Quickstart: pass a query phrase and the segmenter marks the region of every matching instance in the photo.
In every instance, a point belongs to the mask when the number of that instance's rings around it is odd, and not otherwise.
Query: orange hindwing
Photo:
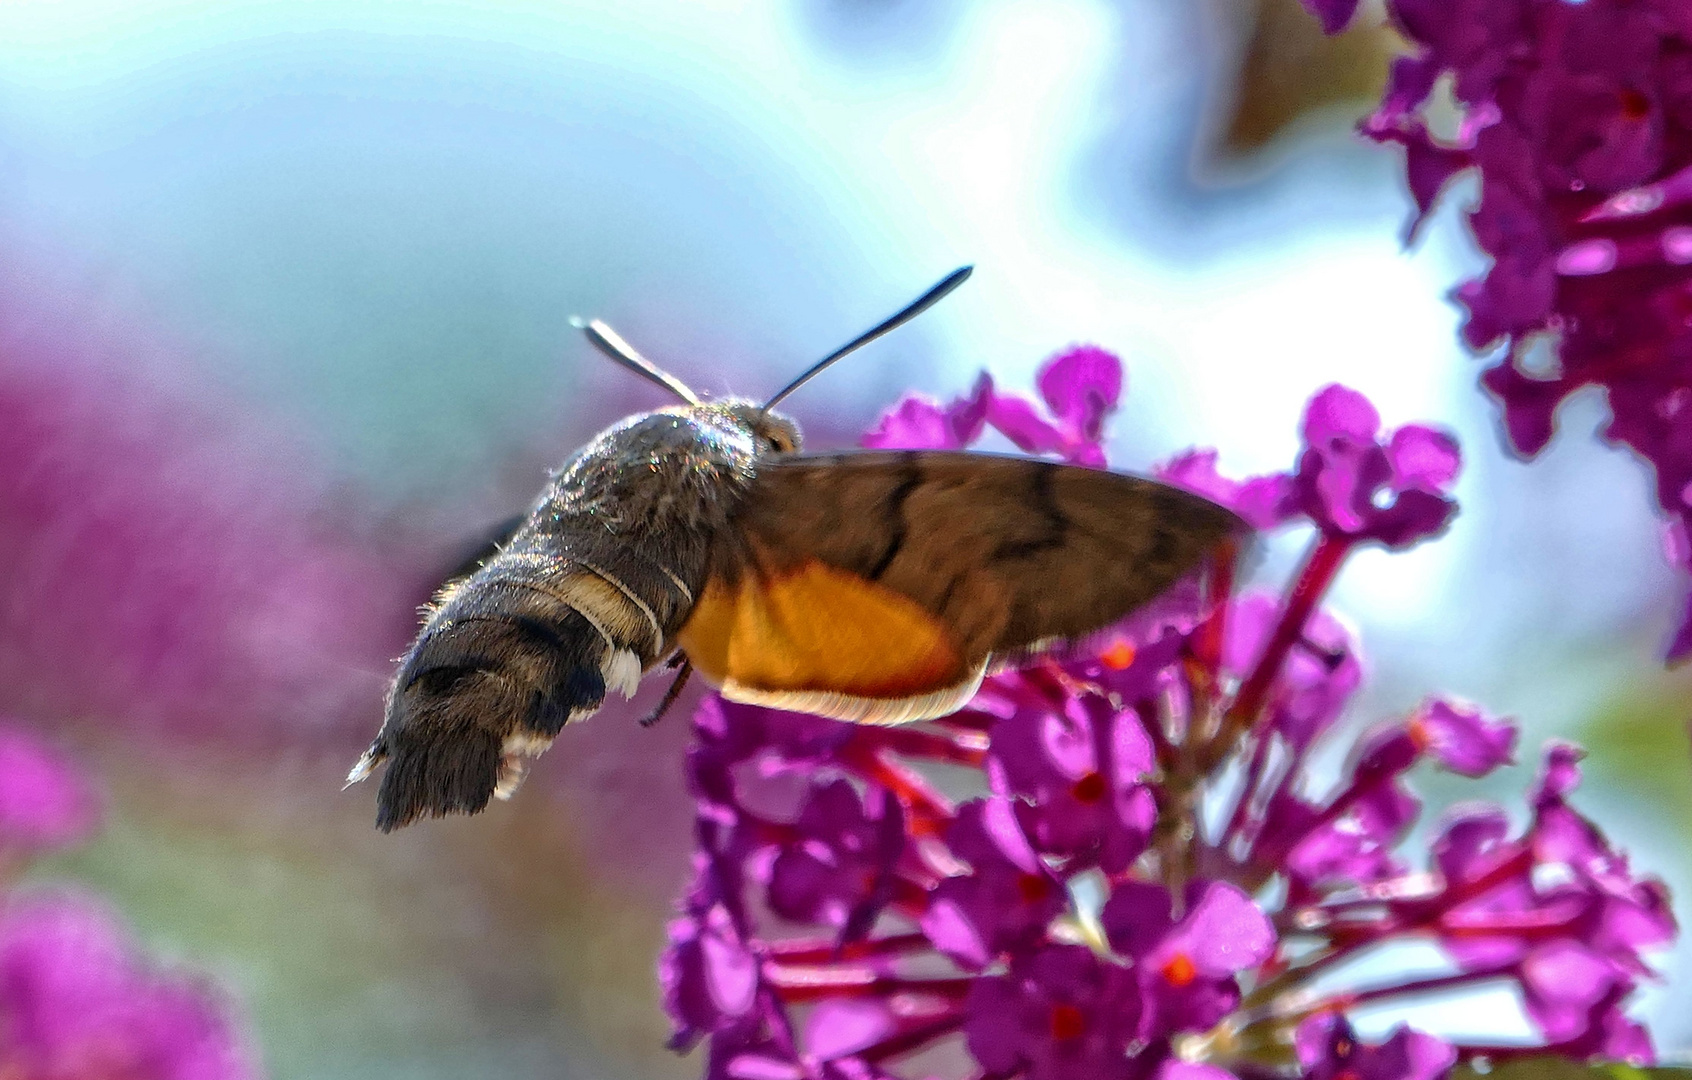
[[[896,723],[940,715],[960,707],[977,689],[985,665],[968,665],[945,624],[912,599],[848,571],[812,559],[765,577],[748,569],[734,585],[713,577],[677,638],[693,665],[732,699],[863,722]]]

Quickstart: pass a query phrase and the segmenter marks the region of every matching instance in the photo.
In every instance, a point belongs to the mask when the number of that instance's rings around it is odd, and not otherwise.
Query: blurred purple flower
[[[363,724],[378,705],[393,655],[413,626],[415,605],[438,567],[423,545],[393,534],[379,540],[374,513],[362,532],[347,521],[361,512],[351,497],[331,497],[330,479],[310,463],[294,433],[277,431],[248,408],[230,408],[202,383],[180,386],[183,364],[154,334],[50,293],[10,253],[0,261],[0,590],[0,706],[41,718],[99,715],[245,737],[291,723],[295,730],[332,731],[339,722]]]
[[[993,382],[984,372],[971,395],[943,407],[930,399],[916,395],[908,396],[881,418],[877,427],[862,438],[861,443],[868,448],[905,449],[911,448],[954,449],[967,445],[979,437],[994,395]]]
[[[1342,1014],[1323,1012],[1312,1016],[1299,1026],[1294,1040],[1299,1061],[1310,1080],[1434,1080],[1447,1074],[1455,1063],[1456,1055],[1451,1046],[1442,1041],[1401,1026],[1382,1044],[1369,1044],[1360,1040]]]
[[[79,842],[92,833],[100,816],[99,799],[74,766],[18,728],[0,726],[0,861],[42,853]]]
[[[1388,0],[1387,13],[1415,51],[1395,62],[1384,100],[1362,130],[1375,140],[1403,145],[1418,227],[1448,179],[1465,168],[1479,171],[1480,199],[1468,216],[1473,234],[1494,263],[1484,277],[1464,283],[1456,294],[1469,311],[1463,337],[1477,351],[1504,347],[1481,381],[1503,403],[1505,431],[1520,454],[1537,455],[1552,438],[1558,404],[1586,385],[1602,387],[1613,412],[1606,434],[1652,463],[1660,507],[1684,531],[1692,516],[1692,342],[1692,16],[1682,0]],[[1435,85],[1446,75],[1463,117],[1453,138],[1441,141],[1428,130]],[[1344,24],[1354,4],[1307,1],[1331,33]],[[1672,659],[1692,654],[1691,607],[1668,651]],[[1676,561],[1692,568],[1686,551]]]
[[[87,901],[62,897],[14,902],[0,914],[0,1074],[33,1080],[246,1080],[260,1073],[236,1026],[228,1003],[198,979],[160,969],[138,954],[114,918]]]
[[[1096,346],[1078,345],[1058,355],[1040,371],[1037,382],[1044,407],[1026,398],[997,391],[990,377],[983,373],[971,395],[944,406],[919,396],[908,397],[883,416],[876,428],[861,440],[865,447],[892,449],[958,449],[976,440],[985,425],[993,427],[1026,453],[1055,454],[1075,464],[1102,467],[1105,459],[1100,443],[1103,421],[1115,408],[1123,388],[1123,371],[1118,357]]]
[[[1214,454],[1193,450],[1163,474],[1238,505],[1249,489],[1268,519],[1310,521],[1317,537],[1285,594],[1233,593],[1225,564],[1080,649],[991,675],[967,709],[914,728],[873,728],[709,700],[696,717],[690,769],[697,813],[696,876],[661,967],[680,1046],[709,1039],[708,1077],[779,1080],[899,1078],[905,1056],[962,1034],[965,1075],[1053,1080],[1266,1080],[1441,1080],[1456,1063],[1554,1053],[1650,1061],[1649,1036],[1623,1010],[1636,985],[1651,973],[1641,957],[1676,933],[1662,885],[1639,877],[1567,800],[1579,780],[1576,750],[1553,743],[1530,797],[1533,821],[1514,836],[1503,808],[1468,806],[1446,819],[1423,869],[1399,849],[1422,809],[1407,780],[1419,763],[1480,777],[1511,761],[1517,730],[1475,707],[1441,697],[1365,734],[1327,795],[1314,795],[1306,759],[1360,685],[1363,667],[1353,635],[1317,605],[1349,552],[1366,540],[1400,548],[1437,533],[1455,510],[1447,495],[1460,463],[1454,442],[1429,427],[1382,433],[1374,407],[1352,391],[1328,387],[1306,411],[1305,444],[1294,472],[1237,485],[1215,475]],[[947,414],[991,397],[986,424],[1010,414],[1091,443],[1057,450],[1074,460],[1103,460],[1094,423],[1114,402],[1119,380],[1105,355],[1066,353],[1039,380],[1052,421],[1028,400],[1000,398],[985,379],[966,403],[895,410],[879,431],[922,445],[961,445]],[[1515,984],[1540,1045],[1487,1045],[1400,1028],[1378,1045],[1358,1040],[1345,1016],[1353,1007]],[[1363,983],[1350,962],[1406,941],[1431,939],[1447,953],[1454,973]],[[922,767],[937,763],[977,770],[976,795],[956,804],[935,788]],[[776,934],[764,911],[801,924]]]
[[[94,792],[76,768],[18,729],[0,727],[0,1077],[36,1080],[248,1080],[259,1072],[234,1023],[229,1005],[199,980],[159,970],[136,952],[117,921],[92,901],[66,896],[21,897],[4,891],[7,876],[33,856],[85,838],[96,826],[100,810]]]
[[[1320,20],[1325,32],[1331,34],[1337,33],[1349,23],[1358,8],[1359,0],[1302,0],[1306,7]]]
[[[1272,474],[1237,482],[1222,477],[1217,470],[1218,453],[1214,450],[1195,449],[1178,456],[1156,469],[1159,478],[1204,496],[1233,510],[1256,529],[1269,529],[1281,525],[1293,515],[1292,476],[1288,474]]]
[[[1514,725],[1490,719],[1478,707],[1457,704],[1444,700],[1432,700],[1409,723],[1411,737],[1423,748],[1430,752],[1450,771],[1470,777],[1479,777],[1511,761],[1517,733]]]

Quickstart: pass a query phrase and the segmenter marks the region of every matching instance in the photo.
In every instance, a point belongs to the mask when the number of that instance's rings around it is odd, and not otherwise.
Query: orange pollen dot
[[[1335,1080],[1361,1080],[1361,1078],[1355,1070],[1349,1069],[1344,1069],[1335,1078]]]
[[[1126,638],[1118,637],[1098,655],[1103,667],[1120,672],[1133,664],[1136,654],[1134,647]]]
[[[1056,1040],[1063,1041],[1074,1039],[1082,1035],[1086,1029],[1086,1019],[1080,1008],[1070,1003],[1058,1003],[1052,1007],[1049,1020],[1052,1037]]]
[[[1017,880],[1017,890],[1024,903],[1033,903],[1046,899],[1050,894],[1050,886],[1046,879],[1035,873],[1022,873]]]
[[[1197,975],[1197,969],[1190,956],[1183,952],[1177,952],[1161,967],[1160,974],[1169,984],[1178,988],[1184,987],[1193,982]]]
[[[1644,94],[1637,90],[1629,88],[1622,91],[1619,96],[1621,112],[1625,119],[1636,121],[1645,119],[1650,114],[1650,101]]]
[[[1426,723],[1419,717],[1413,717],[1406,725],[1408,735],[1418,751],[1425,751],[1432,745],[1434,738]]]
[[[1098,772],[1094,771],[1083,776],[1072,785],[1071,793],[1079,801],[1085,803],[1097,803],[1103,799],[1108,789],[1104,777]]]

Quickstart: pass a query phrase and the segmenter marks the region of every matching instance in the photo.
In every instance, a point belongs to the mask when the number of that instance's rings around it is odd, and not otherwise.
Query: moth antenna
[[[816,363],[779,391],[764,404],[762,411],[768,411],[804,384],[840,359],[861,347],[906,323],[932,306],[964,282],[973,273],[973,266],[965,266],[955,270],[901,310]]]
[[[697,406],[702,403],[694,392],[679,380],[665,372],[639,354],[607,324],[599,320],[585,321],[578,317],[569,319],[572,326],[583,331],[591,344],[607,357],[639,375],[667,389],[688,404]]]

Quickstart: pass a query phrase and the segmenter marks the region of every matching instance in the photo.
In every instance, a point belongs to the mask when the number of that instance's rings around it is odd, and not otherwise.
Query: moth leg
[[[672,661],[668,666],[679,667],[678,672],[655,709],[640,721],[641,727],[651,727],[663,718],[676,701],[688,681],[693,669],[690,662],[683,653],[677,653],[678,660]]]

